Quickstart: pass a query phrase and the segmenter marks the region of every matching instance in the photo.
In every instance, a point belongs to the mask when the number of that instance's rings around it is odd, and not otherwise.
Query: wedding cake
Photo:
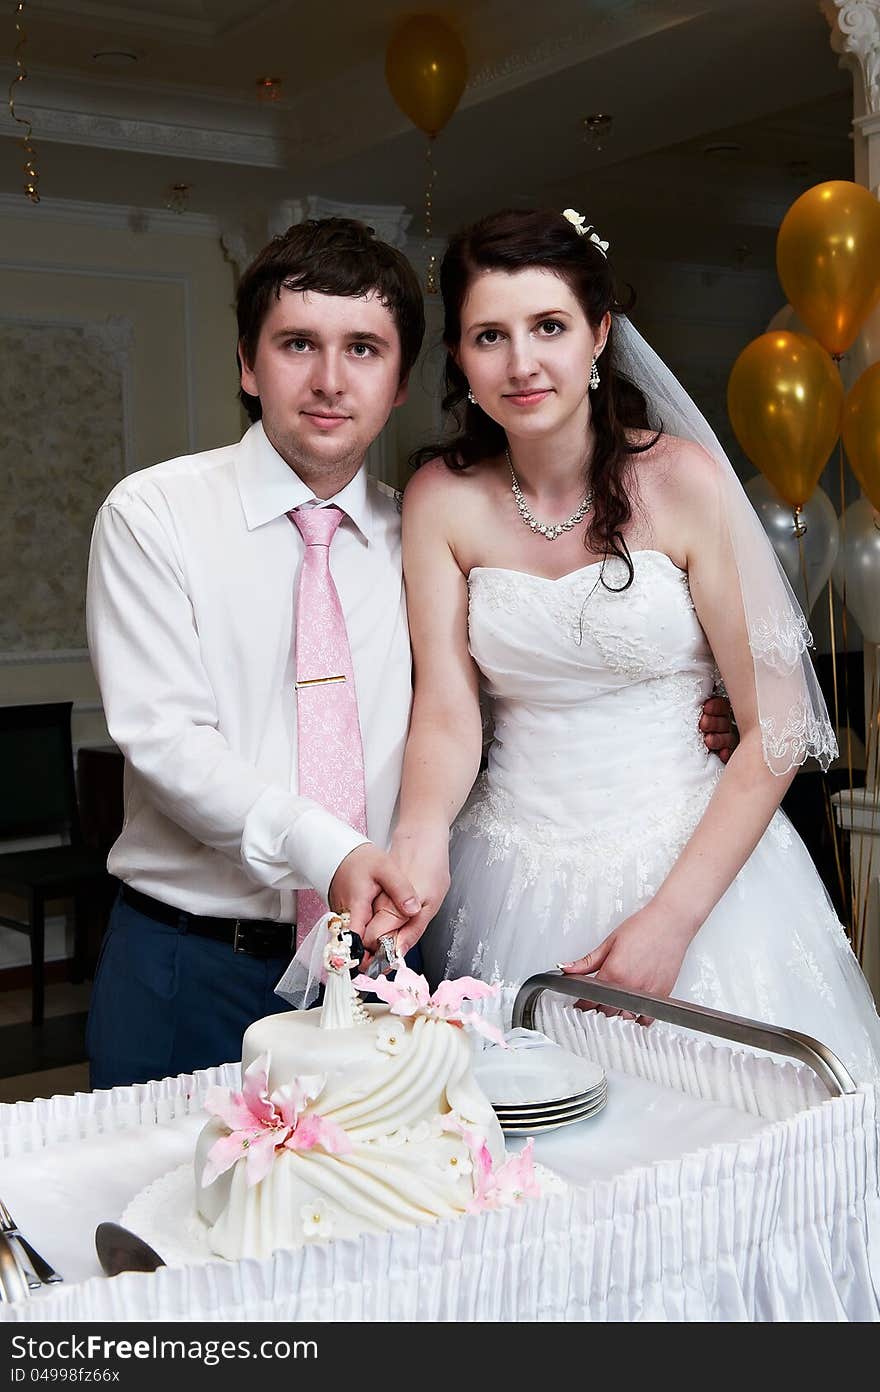
[[[198,1139],[195,1161],[198,1210],[208,1226],[212,1251],[228,1259],[268,1256],[275,1248],[400,1229],[518,1201],[538,1192],[529,1148],[508,1160],[496,1114],[474,1080],[467,1024],[494,1036],[497,1032],[463,1005],[496,989],[469,978],[442,983],[432,995],[424,978],[400,964],[394,979],[350,977],[354,962],[344,915],[329,919],[324,1007],[273,1015],[253,1023],[244,1036],[241,1092],[212,1088],[205,1104],[212,1117]],[[384,1003],[364,1006],[356,988],[370,991]]]

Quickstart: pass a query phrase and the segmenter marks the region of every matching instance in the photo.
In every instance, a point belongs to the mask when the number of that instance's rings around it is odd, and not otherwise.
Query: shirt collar
[[[340,508],[354,524],[368,543],[372,540],[373,526],[367,483],[366,467],[362,466],[352,480],[332,499],[316,500],[313,492],[280,456],[266,436],[260,421],[250,427],[240,443],[236,463],[236,478],[248,529],[253,530],[309,501],[331,503]]]

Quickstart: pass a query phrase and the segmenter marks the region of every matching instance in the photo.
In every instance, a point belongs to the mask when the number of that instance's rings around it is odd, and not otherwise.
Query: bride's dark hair
[[[592,328],[597,329],[606,311],[625,312],[632,307],[633,294],[624,302],[618,298],[610,264],[600,249],[558,212],[506,210],[491,215],[453,236],[441,263],[440,282],[445,314],[443,338],[447,348],[443,409],[453,417],[458,433],[415,451],[409,460],[413,468],[440,456],[451,469],[460,470],[504,452],[507,442],[505,432],[487,413],[467,401],[468,381],[452,355],[461,338],[461,311],[472,280],[481,270],[494,269],[513,272],[529,268],[547,269],[563,279],[577,298]],[[591,423],[596,436],[587,479],[594,497],[584,542],[599,554],[618,556],[628,568],[627,588],[633,579],[633,567],[622,531],[633,515],[627,479],[631,458],[656,444],[658,431],[645,443],[635,443],[632,433],[652,430],[642,390],[613,368],[613,318],[608,340],[599,361],[600,385],[591,394]]]

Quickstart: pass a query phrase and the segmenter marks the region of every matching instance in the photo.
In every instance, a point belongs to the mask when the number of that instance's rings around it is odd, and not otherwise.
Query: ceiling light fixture
[[[264,101],[271,102],[279,100],[281,95],[282,83],[282,78],[270,76],[257,77],[256,84],[259,98]]]
[[[601,151],[604,147],[605,139],[610,132],[613,121],[613,115],[602,112],[597,112],[582,118],[583,134],[584,141],[590,144],[595,151]]]
[[[743,152],[743,146],[737,142],[729,141],[718,141],[705,144],[702,148],[702,152],[706,157],[721,160],[732,160],[738,158]]]
[[[181,215],[187,211],[189,202],[189,196],[192,190],[192,186],[184,182],[174,182],[168,188],[165,203],[165,209]]]
[[[92,55],[92,60],[97,63],[108,66],[125,67],[138,62],[138,55],[135,51],[120,49],[97,50]]]

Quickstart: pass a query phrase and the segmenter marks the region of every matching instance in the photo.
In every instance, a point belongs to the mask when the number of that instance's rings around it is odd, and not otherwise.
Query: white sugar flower
[[[428,1120],[422,1120],[410,1129],[408,1138],[411,1143],[421,1144],[429,1139],[431,1134],[431,1128]]]
[[[472,1160],[465,1146],[455,1146],[452,1150],[448,1151],[442,1165],[443,1171],[452,1177],[457,1176],[469,1176],[473,1169]]]
[[[389,1055],[397,1055],[403,1047],[406,1039],[406,1029],[403,1021],[395,1018],[381,1021],[377,1028],[375,1038],[375,1048]]]
[[[300,1214],[302,1219],[303,1231],[306,1238],[328,1238],[332,1236],[333,1230],[333,1220],[329,1209],[321,1199],[314,1202],[301,1205]]]

